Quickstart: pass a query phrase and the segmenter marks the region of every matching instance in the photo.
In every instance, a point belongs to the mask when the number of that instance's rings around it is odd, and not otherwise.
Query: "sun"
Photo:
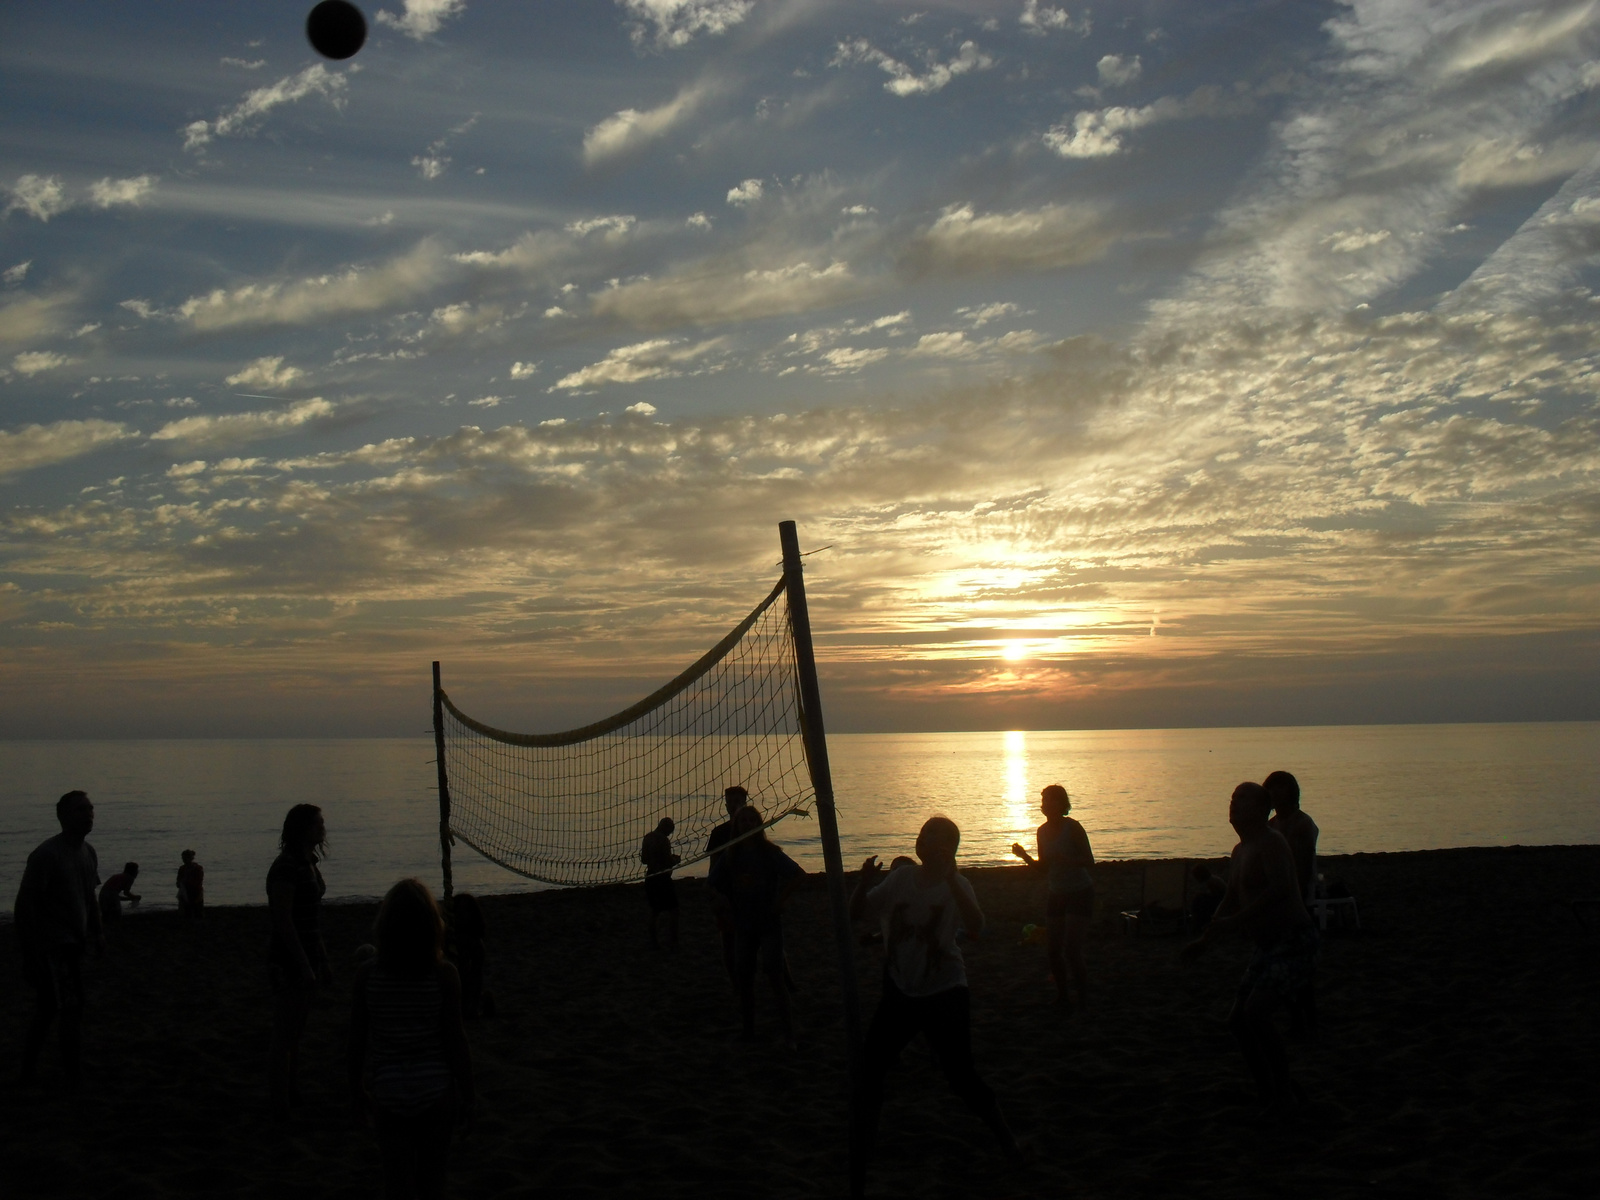
[[[1027,646],[1025,642],[1020,640],[1011,640],[1003,643],[1002,656],[1008,661],[1018,661],[1027,656]]]

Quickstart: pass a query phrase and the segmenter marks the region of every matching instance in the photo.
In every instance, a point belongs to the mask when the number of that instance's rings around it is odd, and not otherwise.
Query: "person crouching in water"
[[[1067,981],[1069,967],[1080,1005],[1087,1000],[1087,975],[1084,948],[1095,899],[1093,880],[1088,870],[1095,862],[1087,834],[1080,823],[1067,815],[1072,807],[1065,787],[1054,783],[1041,790],[1041,810],[1047,821],[1037,829],[1038,859],[1030,857],[1020,843],[1013,845],[1012,852],[1031,867],[1044,868],[1048,879],[1047,921],[1049,966],[1056,985],[1059,1005],[1065,1007],[1071,1004]]]
[[[443,957],[444,924],[430,891],[416,878],[397,882],[385,896],[375,924],[376,962],[359,968],[354,981],[349,1060],[352,1111],[359,1118],[374,1117],[382,1158],[385,1195],[389,1200],[427,1200],[444,1196],[447,1153],[453,1126],[466,1121],[475,1103],[470,1058],[462,1024],[461,985],[458,973]]]
[[[1300,892],[1293,853],[1283,836],[1267,824],[1273,801],[1261,784],[1245,781],[1232,792],[1228,817],[1240,840],[1233,851],[1225,896],[1202,935],[1182,948],[1186,960],[1202,952],[1218,939],[1236,933],[1254,939],[1257,949],[1245,973],[1228,1021],[1258,1088],[1260,1101],[1278,1112],[1303,1102],[1303,1095],[1290,1078],[1286,1050],[1272,1019],[1276,1009],[1287,1005],[1312,977],[1319,939]]]
[[[906,1045],[921,1032],[954,1091],[988,1126],[1013,1164],[1021,1160],[1022,1153],[993,1093],[976,1072],[971,1053],[969,993],[962,955],[955,942],[958,925],[975,937],[985,923],[971,885],[955,869],[960,830],[950,819],[936,815],[924,824],[915,843],[920,864],[898,867],[880,885],[872,886],[882,870],[874,855],[864,861],[850,904],[850,917],[881,924],[886,959],[882,995],[861,1047],[849,1149],[851,1196],[863,1196],[866,1170],[876,1136],[886,1075]]]
[[[767,976],[772,988],[786,1047],[797,1050],[788,992],[781,920],[781,907],[805,873],[783,850],[767,839],[760,810],[747,802],[733,817],[732,843],[721,851],[707,879],[718,907],[734,931],[734,981],[739,992],[743,1034],[748,1039],[754,1036],[754,1004],[755,978],[758,967]]]

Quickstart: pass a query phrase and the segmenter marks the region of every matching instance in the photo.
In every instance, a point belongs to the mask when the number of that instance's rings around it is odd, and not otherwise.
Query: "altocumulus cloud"
[[[661,338],[612,349],[603,360],[562,377],[550,390],[588,388],[610,383],[635,383],[648,380],[675,377],[697,368],[702,360],[723,350],[727,339],[715,338],[697,343]]]
[[[284,410],[214,415],[199,415],[170,422],[150,435],[152,441],[177,444],[189,448],[230,446],[288,434],[314,421],[332,416],[336,411],[336,406],[323,398],[317,397],[296,403]]]
[[[94,419],[60,421],[47,425],[33,424],[14,431],[0,431],[0,477],[73,459],[134,436],[126,425]]]

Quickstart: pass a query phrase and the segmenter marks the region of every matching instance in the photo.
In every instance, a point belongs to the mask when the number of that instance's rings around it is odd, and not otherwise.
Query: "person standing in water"
[[[1048,881],[1047,920],[1048,958],[1060,1005],[1069,1006],[1068,970],[1080,1004],[1087,1000],[1087,973],[1084,950],[1095,899],[1093,880],[1089,871],[1095,861],[1087,834],[1080,823],[1068,815],[1072,806],[1065,787],[1052,783],[1041,792],[1041,810],[1047,821],[1036,830],[1038,857],[1033,859],[1019,842],[1013,845],[1012,852],[1030,866],[1046,870]]]
[[[905,1046],[921,1032],[954,1091],[987,1125],[1013,1164],[1024,1157],[993,1093],[976,1071],[971,1052],[970,999],[963,959],[955,938],[959,926],[975,937],[983,929],[984,919],[971,885],[955,868],[960,829],[947,817],[935,816],[924,823],[915,843],[919,864],[901,866],[877,884],[882,868],[874,855],[864,861],[850,904],[850,917],[880,924],[886,959],[881,998],[864,1038],[859,1057],[850,1142],[850,1192],[861,1198],[881,1111],[885,1078]]]
[[[1272,1020],[1275,1009],[1288,1005],[1297,992],[1311,981],[1319,936],[1300,895],[1293,854],[1287,841],[1267,823],[1272,801],[1263,785],[1245,781],[1233,791],[1228,817],[1240,840],[1233,850],[1226,893],[1204,933],[1183,948],[1183,957],[1192,959],[1223,937],[1236,934],[1253,939],[1257,948],[1238,990],[1228,1021],[1258,1088],[1259,1100],[1271,1111],[1282,1111],[1303,1102],[1303,1095],[1290,1078],[1286,1048]]]
[[[26,1085],[33,1082],[48,1029],[59,1019],[59,1051],[68,1091],[78,1091],[81,1029],[84,1000],[81,964],[87,945],[92,941],[102,955],[107,949],[95,893],[99,882],[97,853],[85,840],[94,827],[94,806],[86,793],[76,789],[61,796],[55,807],[61,833],[40,844],[29,856],[14,907],[14,925],[22,951],[24,970],[36,990],[36,1007],[25,1037],[20,1081]]]
[[[326,826],[320,807],[306,803],[293,806],[286,815],[280,838],[280,852],[268,872],[266,884],[272,929],[269,951],[269,979],[274,997],[274,1026],[269,1055],[269,1085],[274,1114],[285,1120],[299,1101],[297,1082],[298,1049],[318,986],[332,986],[331,969],[320,932],[320,909],[326,886],[317,864],[326,853]]]

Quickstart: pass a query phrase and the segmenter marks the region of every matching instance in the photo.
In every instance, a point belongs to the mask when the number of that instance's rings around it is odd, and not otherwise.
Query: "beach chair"
[[[1315,877],[1307,904],[1321,931],[1328,931],[1330,916],[1336,915],[1342,927],[1347,914],[1357,930],[1362,928],[1356,899],[1350,895],[1334,897],[1328,895],[1326,877],[1319,871]]]
[[[1140,907],[1121,913],[1123,932],[1141,936],[1146,933],[1182,933],[1188,929],[1188,900],[1189,864],[1179,859],[1147,863],[1143,869]]]

